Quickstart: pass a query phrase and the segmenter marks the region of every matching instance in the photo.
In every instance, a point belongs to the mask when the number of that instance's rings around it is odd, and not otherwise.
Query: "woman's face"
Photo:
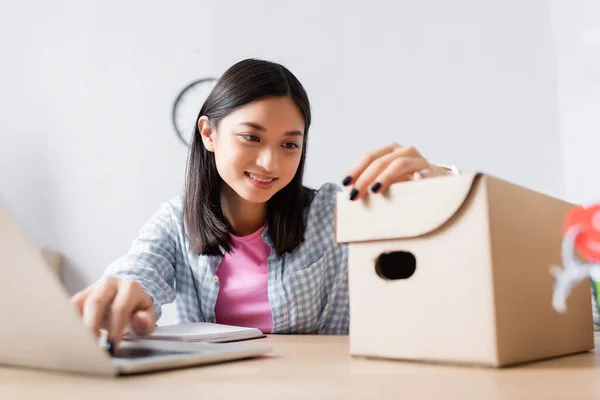
[[[198,123],[205,147],[214,153],[218,172],[225,183],[242,198],[253,203],[265,203],[276,193],[287,185],[294,177],[298,168],[304,143],[304,118],[294,101],[288,97],[268,97],[248,104],[232,112],[220,121],[215,131],[211,130],[205,117],[201,118]]]

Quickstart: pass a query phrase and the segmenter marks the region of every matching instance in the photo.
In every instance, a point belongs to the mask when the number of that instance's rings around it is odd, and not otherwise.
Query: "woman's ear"
[[[202,116],[198,121],[198,129],[202,139],[204,145],[207,150],[214,153],[215,143],[215,132],[211,127],[207,116]]]

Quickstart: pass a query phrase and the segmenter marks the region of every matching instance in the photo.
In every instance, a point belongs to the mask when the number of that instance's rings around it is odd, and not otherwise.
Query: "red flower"
[[[565,232],[574,225],[579,225],[581,229],[581,233],[577,237],[575,241],[575,248],[579,255],[584,261],[591,262],[600,263],[600,203],[586,208],[582,207],[577,207],[573,209],[566,215],[565,222]]]

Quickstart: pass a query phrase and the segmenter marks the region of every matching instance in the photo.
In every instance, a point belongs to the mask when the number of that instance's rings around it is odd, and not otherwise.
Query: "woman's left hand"
[[[385,191],[390,185],[394,183],[452,174],[448,169],[435,165],[430,164],[419,152],[416,148],[409,146],[402,146],[396,143],[391,143],[382,148],[365,154],[351,170],[343,181],[344,186],[354,185],[350,195],[351,200],[359,199],[365,196],[368,190],[374,193]]]

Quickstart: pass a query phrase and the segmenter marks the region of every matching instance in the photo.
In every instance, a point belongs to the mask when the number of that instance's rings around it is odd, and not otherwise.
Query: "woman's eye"
[[[258,137],[259,136],[248,134],[244,134],[246,135],[241,135],[245,140],[254,142],[258,142],[260,141]]]
[[[300,147],[295,143],[285,143],[284,146],[286,149],[296,149]]]

